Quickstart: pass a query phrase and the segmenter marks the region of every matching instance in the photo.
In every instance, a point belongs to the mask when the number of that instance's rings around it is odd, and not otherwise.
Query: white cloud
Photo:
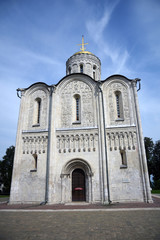
[[[5,40],[1,41],[0,42],[0,46],[1,44],[0,51],[0,56],[5,59],[8,63],[11,61],[12,61],[18,64],[25,65],[25,67],[27,62],[30,66],[33,62],[33,61],[40,62],[42,62],[46,64],[58,65],[62,63],[57,60],[55,60],[47,55],[41,54],[31,50],[25,47],[19,46],[15,44],[14,45],[10,42],[5,42]]]
[[[86,24],[87,29],[90,35],[91,36],[92,36],[94,41],[99,48],[100,48],[104,55],[103,58],[108,57],[112,60],[112,65],[110,69],[112,71],[112,75],[114,73],[118,73],[129,72],[128,67],[127,69],[126,63],[129,57],[129,53],[125,47],[119,47],[117,42],[116,46],[112,44],[114,43],[113,42],[109,43],[106,38],[107,34],[108,34],[109,37],[109,32],[107,33],[107,27],[114,11],[119,2],[120,1],[114,1],[111,5],[107,6],[102,17],[100,19],[96,19],[88,20]]]
[[[42,62],[46,64],[57,65],[61,65],[61,62],[57,60],[54,60],[54,59],[42,54],[39,54],[29,50],[25,50],[24,52],[24,56],[25,55],[32,59],[32,60],[36,60],[36,62],[38,61]]]
[[[92,35],[94,38],[95,42],[97,42],[103,38],[103,33],[108,24],[112,14],[114,10],[119,2],[118,0],[116,1],[115,1],[109,6],[105,9],[104,14],[101,19],[97,20],[98,19],[89,20],[86,24],[88,30]]]

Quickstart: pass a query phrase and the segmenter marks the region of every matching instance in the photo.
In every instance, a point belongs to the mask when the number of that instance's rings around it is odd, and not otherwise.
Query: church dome
[[[82,47],[82,48],[79,49],[82,51],[79,51],[74,54],[67,60],[66,65],[66,75],[68,75],[72,73],[83,73],[88,75],[94,79],[95,80],[100,80],[101,78],[101,63],[99,58],[92,53],[88,51],[86,51],[86,49],[84,46],[85,45],[89,43],[84,43],[84,38],[82,35],[82,44],[78,44],[83,46]]]

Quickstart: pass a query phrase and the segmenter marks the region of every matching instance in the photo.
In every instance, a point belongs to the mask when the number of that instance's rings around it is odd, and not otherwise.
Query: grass
[[[9,197],[9,195],[0,195],[0,198],[4,198]]]
[[[155,193],[156,194],[160,194],[160,190],[153,190],[150,192],[154,194]]]

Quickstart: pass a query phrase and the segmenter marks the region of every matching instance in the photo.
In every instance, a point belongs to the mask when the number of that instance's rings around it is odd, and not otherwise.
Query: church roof
[[[110,76],[103,80],[101,81],[104,82],[113,78],[123,78],[129,81],[131,81],[135,79],[130,79],[123,75],[119,74],[114,74]]]
[[[88,51],[79,51],[74,54],[72,55],[83,54],[89,54],[94,55],[94,54]]]

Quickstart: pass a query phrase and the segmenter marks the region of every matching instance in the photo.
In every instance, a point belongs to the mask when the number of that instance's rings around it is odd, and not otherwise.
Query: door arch
[[[86,201],[86,191],[85,187],[86,185],[86,181],[85,172],[81,169],[77,168],[79,169],[75,169],[72,173],[72,201]]]
[[[84,177],[85,182],[84,189],[84,198],[86,202],[92,202],[93,193],[92,192],[92,179],[93,173],[90,165],[89,164],[89,163],[82,159],[73,159],[69,161],[63,166],[61,174],[61,202],[63,203],[75,201],[74,199],[73,201],[72,184],[73,183],[72,178],[73,172],[79,169],[81,170]],[[78,201],[80,201],[79,199]]]

